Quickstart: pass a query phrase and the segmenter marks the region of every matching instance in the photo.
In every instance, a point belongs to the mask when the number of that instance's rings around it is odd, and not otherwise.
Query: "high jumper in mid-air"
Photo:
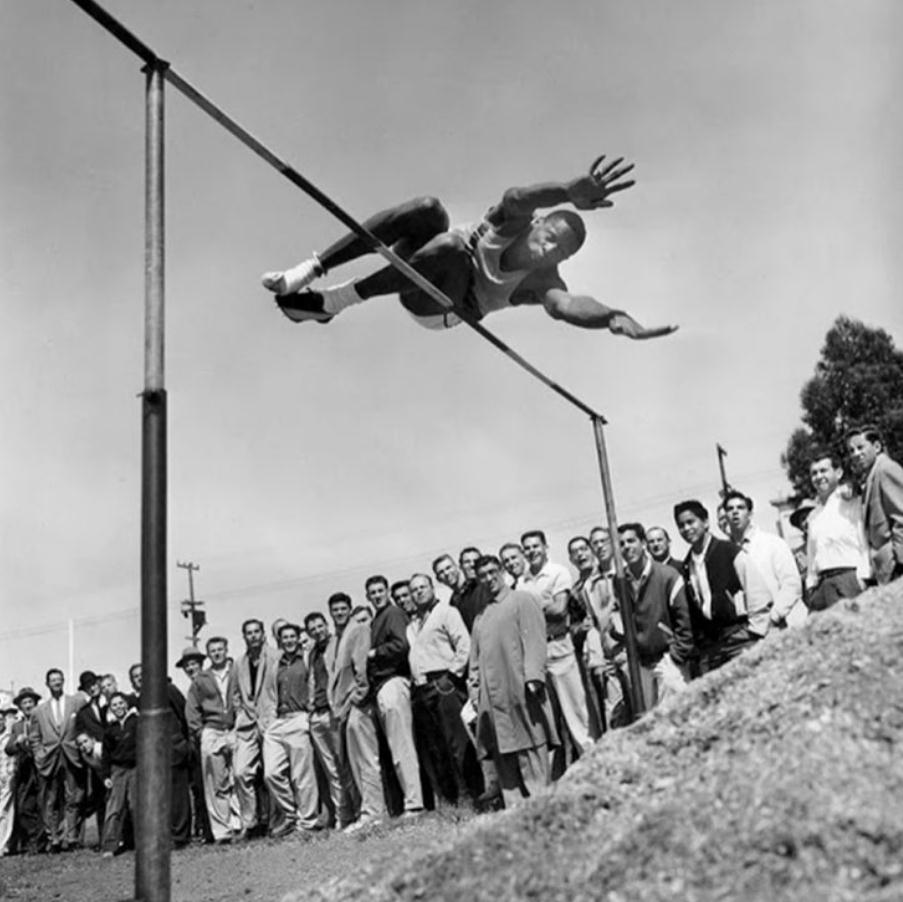
[[[417,322],[429,329],[451,328],[466,319],[477,321],[495,311],[522,305],[542,305],[551,317],[584,328],[601,328],[639,340],[671,334],[678,326],[645,328],[624,311],[613,309],[586,295],[571,294],[558,271],[558,265],[576,253],[584,243],[586,232],[582,218],[572,210],[556,209],[542,215],[536,211],[568,202],[579,210],[592,210],[614,206],[611,196],[635,184],[625,178],[634,168],[619,158],[605,165],[604,155],[595,161],[587,174],[563,183],[547,183],[507,190],[500,201],[476,224],[449,229],[449,216],[436,198],[421,197],[377,214],[364,223],[370,233],[394,251],[445,294],[456,307],[451,311],[410,281],[396,268],[388,265],[369,276],[316,290],[305,290],[313,281],[340,266],[373,251],[369,241],[351,232],[322,252],[283,272],[268,272],[261,278],[265,287],[276,294],[276,302],[284,314],[295,322],[313,321],[326,324],[348,307],[374,297],[395,294]]]

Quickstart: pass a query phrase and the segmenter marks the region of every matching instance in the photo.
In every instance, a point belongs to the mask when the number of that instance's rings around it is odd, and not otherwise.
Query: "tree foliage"
[[[801,391],[802,425],[792,432],[781,461],[797,494],[808,497],[812,494],[808,473],[809,462],[815,448],[832,448],[844,454],[843,435],[849,427],[868,423],[877,426],[883,435],[887,452],[898,461],[903,453],[903,352],[896,349],[890,335],[882,329],[871,328],[859,321],[840,315],[828,332],[813,377],[806,382]]]

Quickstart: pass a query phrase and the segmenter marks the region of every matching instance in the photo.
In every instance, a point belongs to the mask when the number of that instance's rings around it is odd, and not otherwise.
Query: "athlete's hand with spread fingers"
[[[568,184],[567,191],[569,200],[577,209],[588,210],[604,208],[613,206],[613,201],[609,199],[610,195],[627,189],[635,185],[635,180],[623,180],[634,168],[633,164],[625,164],[622,156],[603,166],[606,155],[602,154],[592,163],[588,174],[580,177]]]
[[[623,335],[636,340],[644,340],[663,336],[676,332],[679,326],[673,325],[649,328],[644,327],[628,314],[620,312],[614,314],[611,318],[608,325],[609,331],[616,335]]]

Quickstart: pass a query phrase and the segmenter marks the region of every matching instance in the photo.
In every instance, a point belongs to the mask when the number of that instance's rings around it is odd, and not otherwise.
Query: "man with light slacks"
[[[314,642],[307,660],[308,668],[308,690],[310,705],[310,734],[314,755],[324,775],[337,825],[340,829],[350,824],[354,819],[351,795],[347,781],[347,776],[343,776],[339,751],[340,740],[337,721],[331,710],[329,695],[330,676],[334,668],[337,645],[335,638],[330,635],[326,619],[320,612],[314,612],[305,617],[304,626]]]
[[[266,632],[263,622],[256,618],[246,620],[242,626],[242,632],[246,645],[246,652],[236,663],[233,684],[233,705],[235,712],[235,787],[243,831],[257,830],[261,802],[258,798],[258,786],[262,787],[261,778],[263,734],[275,718],[277,701],[276,676],[280,653],[266,644]]]
[[[235,715],[232,705],[232,668],[226,638],[212,637],[205,643],[210,667],[200,672],[194,677],[186,699],[186,718],[191,738],[199,738],[201,768],[204,787],[204,798],[214,842],[227,844],[240,829],[240,821],[235,793],[233,768],[235,747],[234,728]]]
[[[592,743],[589,731],[589,716],[585,693],[568,624],[568,600],[573,583],[567,568],[549,561],[546,537],[542,531],[532,530],[522,536],[521,544],[529,566],[514,588],[521,590],[531,591],[538,595],[546,621],[548,650],[546,666],[560,706],[563,718],[573,741],[581,752],[585,752]]]
[[[390,603],[388,580],[382,576],[372,576],[365,582],[365,592],[376,613],[371,624],[371,647],[368,653],[368,678],[376,697],[377,713],[391,753],[393,764],[404,798],[404,815],[415,815],[423,810],[421,778],[413,735],[413,722],[410,694],[410,671],[408,659],[407,618],[400,609]]]
[[[301,627],[287,622],[279,628],[279,641],[283,652],[277,669],[277,705],[276,716],[263,735],[263,759],[265,780],[273,799],[275,820],[270,826],[270,837],[284,836],[295,830],[304,833],[318,829],[319,802],[308,717],[308,671],[300,645]]]
[[[367,656],[370,646],[370,610],[362,606],[352,611],[351,600],[347,593],[337,592],[330,597],[328,603],[338,642],[329,685],[330,704],[338,726],[340,742],[340,759],[351,798],[352,815],[359,818],[345,828],[346,832],[355,832],[378,822],[386,813],[380,772],[377,730],[367,675]],[[349,771],[352,778],[350,787],[345,776]]]

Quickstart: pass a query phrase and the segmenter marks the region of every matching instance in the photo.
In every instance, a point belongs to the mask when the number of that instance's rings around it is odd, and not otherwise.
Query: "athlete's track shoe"
[[[304,291],[289,294],[277,295],[275,299],[277,304],[284,315],[294,322],[298,323],[312,321],[324,324],[329,322],[333,319],[333,315],[326,312],[323,308],[323,298],[318,292]]]

